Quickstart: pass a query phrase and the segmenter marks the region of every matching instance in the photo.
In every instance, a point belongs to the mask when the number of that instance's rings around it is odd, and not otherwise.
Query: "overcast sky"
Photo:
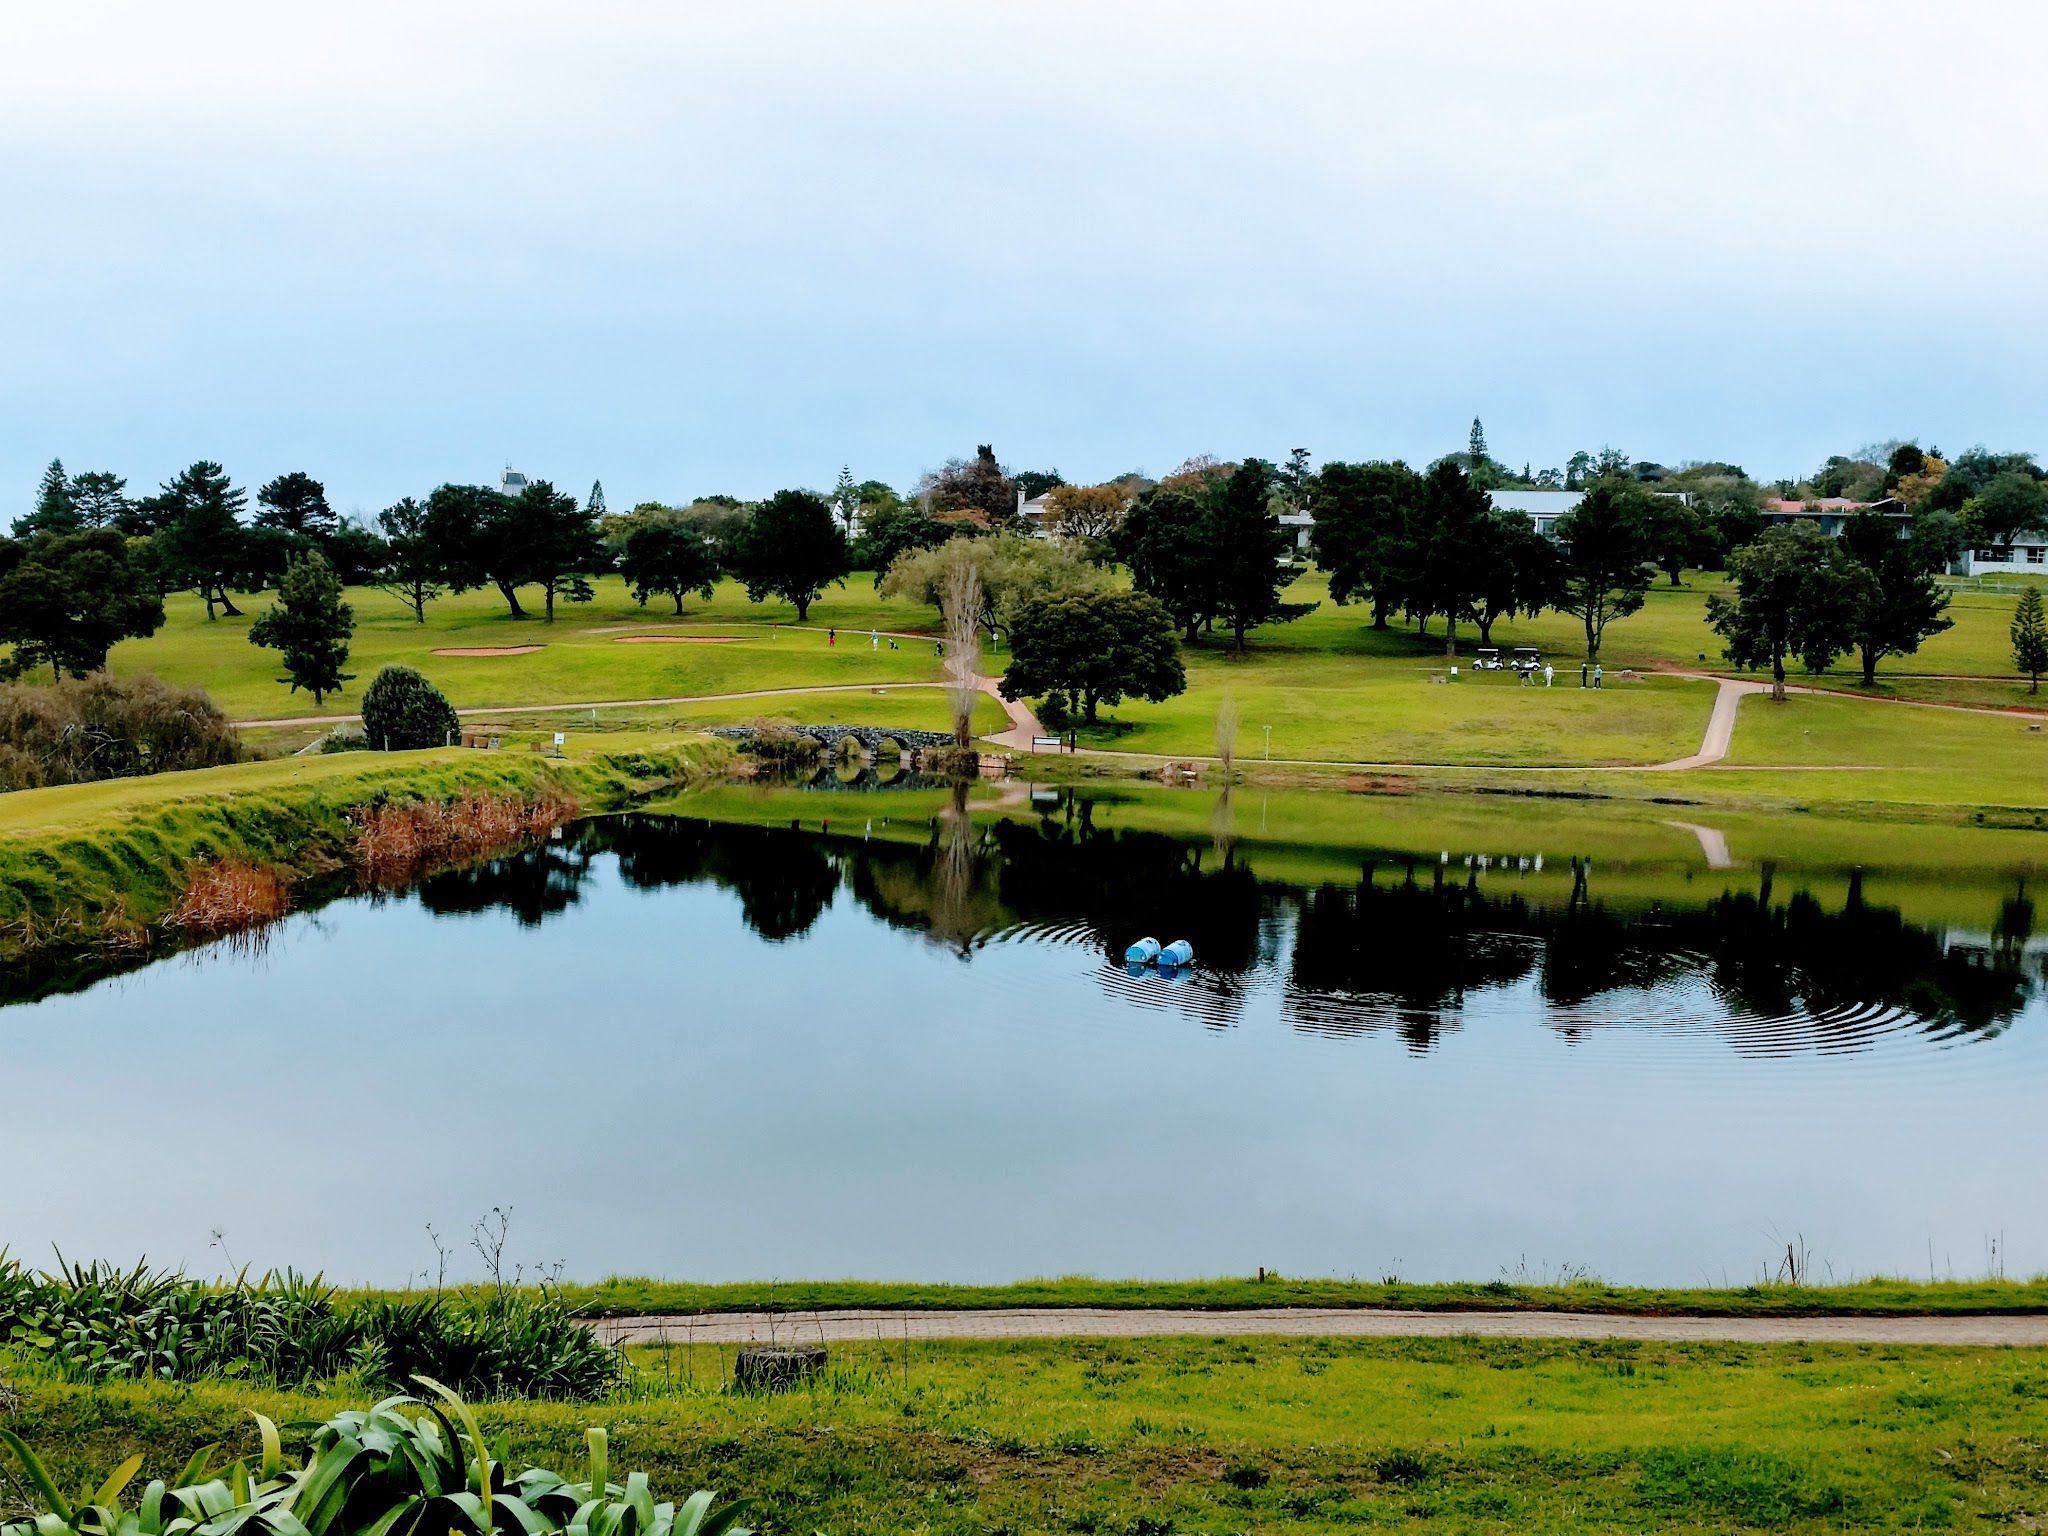
[[[2048,95],[2039,82],[2048,18],[2022,3],[1356,3],[622,3],[104,3],[13,6],[0,65],[0,519],[24,509],[43,462],[120,471],[145,490],[194,457],[218,457],[243,484],[302,466],[348,511],[515,465],[580,491],[602,476],[611,504],[831,482],[840,467],[898,483],[985,440],[1013,467],[1057,467],[1073,480],[1170,466],[1192,453],[1433,458],[1481,414],[1498,457],[1542,466],[1608,443],[1648,459],[1730,457],[1769,478],[1883,436],[2043,449],[2042,377],[2048,366]]]

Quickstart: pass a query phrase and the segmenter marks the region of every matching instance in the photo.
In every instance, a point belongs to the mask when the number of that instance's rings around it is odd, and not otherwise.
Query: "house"
[[[1494,510],[1520,511],[1529,517],[1536,532],[1547,538],[1554,536],[1554,526],[1559,519],[1578,505],[1585,493],[1578,490],[1532,489],[1528,490],[1492,490],[1488,494]]]
[[[1966,548],[1951,568],[1952,575],[1979,576],[1990,574],[2048,574],[2048,529],[2038,528],[2024,531],[2009,545]]]
[[[508,497],[516,497],[528,487],[529,480],[524,474],[515,470],[508,464],[501,473],[498,483],[498,492]]]
[[[1049,537],[1053,531],[1052,512],[1049,503],[1050,490],[1028,499],[1020,488],[1018,495],[1016,516],[1025,524],[1027,532],[1037,536]]]
[[[1830,537],[1839,537],[1850,519],[1864,512],[1874,512],[1891,520],[1903,535],[1911,522],[1911,514],[1899,499],[1889,497],[1867,502],[1838,497],[1801,500],[1779,498],[1766,500],[1761,511],[1765,527],[1811,523]]]

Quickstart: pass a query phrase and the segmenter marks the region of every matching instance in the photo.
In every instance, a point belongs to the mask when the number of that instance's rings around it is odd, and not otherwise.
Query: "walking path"
[[[757,1312],[628,1317],[599,1320],[591,1325],[605,1338],[621,1343],[696,1343],[910,1341],[1076,1338],[1285,1336],[1290,1337],[1468,1337],[1493,1338],[2038,1347],[2048,1346],[2048,1315],[1731,1317],[1657,1316],[1535,1311],[1443,1311],[1299,1308],[1216,1310],[1062,1308],[969,1310],[838,1310],[776,1314]]]

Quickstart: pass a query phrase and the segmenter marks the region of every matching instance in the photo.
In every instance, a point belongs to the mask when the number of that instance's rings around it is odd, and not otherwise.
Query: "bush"
[[[1066,693],[1054,692],[1047,695],[1033,706],[1033,713],[1042,725],[1051,731],[1062,732],[1077,723]]]
[[[536,1466],[514,1473],[498,1462],[474,1414],[460,1396],[430,1380],[422,1381],[442,1402],[403,1396],[337,1415],[315,1429],[302,1466],[287,1468],[279,1428],[259,1413],[260,1460],[205,1470],[209,1447],[191,1460],[172,1484],[151,1481],[132,1510],[120,1503],[143,1458],[135,1454],[76,1504],[66,1498],[27,1445],[3,1427],[0,1443],[13,1452],[45,1510],[29,1520],[0,1523],[0,1536],[159,1536],[165,1532],[246,1532],[253,1536],[362,1536],[490,1536],[495,1530],[554,1536],[573,1530],[585,1536],[749,1536],[735,1524],[742,1508],[734,1503],[713,1511],[714,1494],[700,1491],[679,1505],[654,1500],[645,1474],[631,1474],[623,1485],[608,1480],[608,1438],[602,1428],[586,1431],[590,1466],[581,1483]]]
[[[202,691],[172,686],[150,676],[119,679],[100,673],[41,686],[22,683],[0,686],[0,790],[84,782],[232,763],[241,757],[240,742],[231,723]]]
[[[449,745],[460,724],[457,713],[444,695],[419,672],[405,666],[387,666],[378,672],[363,695],[362,730],[371,747],[386,750],[414,750]]]

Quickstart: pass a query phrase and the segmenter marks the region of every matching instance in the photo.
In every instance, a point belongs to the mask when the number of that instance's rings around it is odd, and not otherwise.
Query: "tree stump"
[[[767,1392],[785,1390],[801,1385],[816,1376],[823,1368],[828,1353],[822,1344],[805,1345],[750,1345],[741,1348],[735,1356],[733,1386],[738,1391]]]

